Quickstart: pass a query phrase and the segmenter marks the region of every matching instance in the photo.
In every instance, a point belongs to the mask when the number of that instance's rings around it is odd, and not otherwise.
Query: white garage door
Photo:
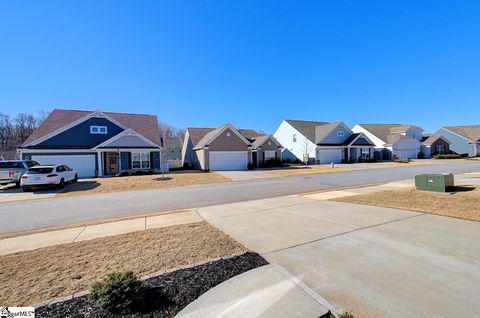
[[[317,150],[317,160],[320,160],[320,164],[329,164],[333,162],[334,163],[341,163],[342,157],[342,150],[340,149],[327,149],[323,150]]]
[[[217,170],[246,170],[248,162],[248,153],[245,151],[213,151],[209,153],[210,166],[210,170],[214,171]]]
[[[80,178],[92,177],[95,176],[95,155],[37,155],[33,154],[32,159],[43,165],[50,164],[64,164],[77,171]]]

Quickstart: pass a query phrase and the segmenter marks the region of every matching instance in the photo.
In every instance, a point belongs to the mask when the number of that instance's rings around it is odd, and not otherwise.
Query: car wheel
[[[31,190],[31,188],[26,186],[23,186],[22,189],[24,192],[30,192]]]
[[[58,187],[61,189],[63,189],[65,185],[65,182],[63,178],[60,180],[60,184],[59,182]]]
[[[78,174],[75,174],[75,176],[73,180],[71,181],[74,183],[76,183],[78,180]]]

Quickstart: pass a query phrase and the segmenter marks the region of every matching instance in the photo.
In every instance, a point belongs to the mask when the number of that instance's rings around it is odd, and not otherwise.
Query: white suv
[[[21,185],[24,191],[30,191],[33,187],[48,186],[55,186],[61,188],[63,188],[66,182],[78,182],[78,173],[74,170],[65,165],[42,165],[40,166],[36,166],[29,168],[25,174],[21,178]]]

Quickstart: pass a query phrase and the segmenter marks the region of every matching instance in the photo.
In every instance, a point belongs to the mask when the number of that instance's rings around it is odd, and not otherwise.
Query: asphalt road
[[[476,171],[480,171],[480,163],[471,163],[467,162],[405,167],[361,170],[342,173],[314,175],[298,177],[276,178],[207,185],[200,185],[169,189],[137,191],[60,198],[7,203],[0,204],[0,233],[7,233],[95,220],[144,214],[148,213],[250,200],[314,191],[407,179],[421,173],[438,173],[447,172],[458,173]]]

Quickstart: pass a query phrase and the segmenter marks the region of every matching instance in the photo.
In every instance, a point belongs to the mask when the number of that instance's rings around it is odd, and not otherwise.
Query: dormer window
[[[338,131],[337,134],[338,137],[344,137],[345,133],[344,131]]]
[[[107,126],[90,126],[90,133],[93,134],[107,134]]]
[[[293,139],[292,137],[294,144],[297,140],[297,135],[295,134],[293,134]]]

